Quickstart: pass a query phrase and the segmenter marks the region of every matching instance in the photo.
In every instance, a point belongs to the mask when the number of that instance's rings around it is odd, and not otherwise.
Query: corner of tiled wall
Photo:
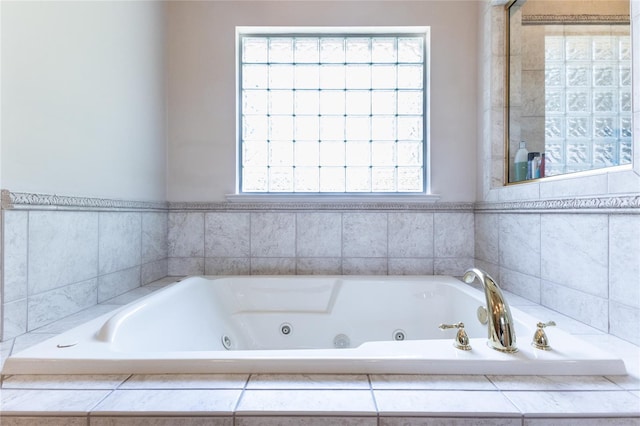
[[[8,339],[25,332],[26,328],[27,290],[26,277],[27,273],[26,269],[28,216],[27,212],[8,210],[2,210],[3,224],[3,298],[2,302],[3,314],[3,339]]]
[[[640,344],[640,247],[640,215],[624,213],[534,213],[523,211],[499,212],[477,211],[475,217],[475,265],[486,268],[499,282],[501,287],[518,295],[580,321],[604,332],[612,334],[636,344]]]
[[[619,215],[611,216],[609,222],[609,277],[609,333],[629,340],[640,346],[640,214],[634,215]]]
[[[499,259],[499,243],[498,214],[475,213],[474,218],[474,224],[475,228],[474,243],[475,248],[474,257],[474,262],[475,266],[486,271],[493,278],[501,283]]]
[[[141,285],[144,285],[164,277],[168,275],[168,212],[164,211],[160,212],[142,212],[142,232],[141,255]]]
[[[9,339],[85,309],[167,275],[167,213],[162,211],[122,211],[68,210],[8,209],[2,211],[4,223],[3,249],[2,339]]]

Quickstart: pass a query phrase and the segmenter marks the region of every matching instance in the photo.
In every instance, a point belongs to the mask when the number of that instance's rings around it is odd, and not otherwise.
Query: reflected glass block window
[[[545,40],[545,124],[546,174],[551,175],[631,163],[632,126],[631,55],[629,35],[616,33],[606,27],[598,33],[591,35],[546,35]]]
[[[240,192],[273,193],[395,193],[424,192],[426,185],[426,129],[428,33],[411,28],[409,32],[362,32],[350,34],[342,31],[306,33],[243,30],[239,32],[239,126]]]

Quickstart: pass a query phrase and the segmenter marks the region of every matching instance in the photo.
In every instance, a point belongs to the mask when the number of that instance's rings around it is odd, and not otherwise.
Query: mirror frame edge
[[[504,95],[504,122],[503,126],[504,136],[504,146],[503,183],[503,187],[507,187],[517,182],[511,183],[509,178],[510,174],[510,151],[509,147],[510,129],[510,76],[511,68],[510,45],[510,33],[511,29],[510,20],[510,8],[519,0],[508,0],[504,5],[504,17],[505,21],[504,44],[505,66],[504,85],[505,90]]]
[[[635,105],[639,103],[637,98],[636,91],[640,89],[640,54],[636,55],[636,51],[640,51],[636,46],[640,41],[640,0],[630,0],[630,16],[631,36],[632,58],[632,127],[634,130],[632,137],[632,171],[638,176],[640,176],[640,134],[635,130],[640,130],[640,111],[639,107]]]

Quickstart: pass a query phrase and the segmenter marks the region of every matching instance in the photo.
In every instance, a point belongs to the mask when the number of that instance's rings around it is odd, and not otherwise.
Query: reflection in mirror
[[[631,39],[628,0],[577,1],[573,0],[517,0],[508,6],[508,105],[507,147],[509,170],[508,183],[622,165],[632,162],[632,140]]]

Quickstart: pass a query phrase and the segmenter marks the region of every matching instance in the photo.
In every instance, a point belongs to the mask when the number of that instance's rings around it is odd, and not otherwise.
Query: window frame
[[[237,26],[236,31],[236,181],[236,196],[252,196],[274,198],[290,197],[297,199],[305,197],[337,197],[338,199],[351,197],[360,198],[397,198],[406,197],[413,198],[418,197],[431,196],[430,131],[430,78],[431,74],[430,61],[430,26],[410,26],[390,27],[386,26],[366,27],[294,27],[282,26],[274,27],[252,26]],[[271,36],[290,37],[373,37],[381,36],[398,37],[410,36],[422,38],[423,42],[423,105],[422,122],[423,128],[422,149],[422,191],[371,191],[311,192],[295,191],[291,192],[277,191],[263,191],[255,192],[242,190],[243,168],[243,127],[242,117],[243,75],[242,40],[246,37],[273,37]]]

